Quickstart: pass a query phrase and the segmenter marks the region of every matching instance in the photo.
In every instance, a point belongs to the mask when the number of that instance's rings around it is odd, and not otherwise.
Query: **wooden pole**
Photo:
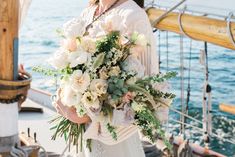
[[[3,80],[12,81],[17,79],[18,71],[18,41],[19,9],[19,0],[0,0],[0,81]],[[9,153],[11,149],[18,141],[18,103],[5,104],[1,103],[0,104],[0,157],[5,157]],[[0,84],[0,90],[5,89]]]
[[[227,23],[226,21],[214,19],[202,16],[196,16],[187,14],[183,14],[185,15],[182,15],[182,25],[184,30],[187,35],[194,39],[204,41],[227,48],[234,50],[235,50],[235,48],[230,39],[228,35],[227,28]],[[183,34],[180,29],[180,28],[178,20],[179,13],[169,13],[166,17],[157,24],[154,27],[161,30],[164,30],[177,33],[178,34]],[[150,8],[146,11],[148,15],[151,22],[152,23],[157,19],[163,14],[165,13],[165,11],[160,9],[152,8]],[[235,22],[231,22],[231,29],[234,37],[235,39]]]
[[[19,0],[0,0],[0,80],[13,80],[17,78],[18,64],[18,27],[19,23],[18,19],[19,17]]]

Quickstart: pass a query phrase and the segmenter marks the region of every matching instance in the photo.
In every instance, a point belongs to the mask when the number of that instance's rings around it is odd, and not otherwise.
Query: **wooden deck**
[[[64,139],[57,139],[56,141],[52,141],[51,138],[51,136],[53,132],[48,129],[52,126],[47,122],[56,114],[56,112],[46,107],[44,107],[36,103],[31,100],[27,99],[27,100],[23,105],[24,107],[28,106],[31,107],[43,108],[44,113],[20,113],[19,118],[19,129],[20,133],[23,132],[27,133],[28,128],[30,128],[30,135],[33,137],[34,132],[38,133],[37,134],[37,141],[39,141],[41,146],[43,146],[48,152],[52,152],[60,154],[62,153],[66,146]]]

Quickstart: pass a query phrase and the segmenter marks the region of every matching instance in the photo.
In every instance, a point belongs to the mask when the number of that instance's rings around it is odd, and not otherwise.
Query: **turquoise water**
[[[79,15],[82,9],[87,5],[87,1],[81,0],[33,0],[28,16],[25,21],[20,34],[20,62],[23,63],[27,70],[33,73],[33,82],[32,86],[41,89],[51,91],[55,90],[53,83],[53,79],[45,77],[31,71],[32,66],[43,65],[47,66],[46,59],[59,47],[59,39],[55,33],[55,29],[60,28],[64,22]],[[228,103],[235,104],[235,51],[233,51],[208,44],[209,57],[210,83],[212,85],[213,111],[213,120],[214,132],[225,138],[232,139],[235,141],[235,116],[223,113],[218,110],[218,105],[223,102]],[[192,92],[191,93],[189,114],[200,120],[202,111],[201,107],[203,79],[203,68],[199,63],[199,53],[200,49],[203,49],[203,43],[199,42],[193,41],[191,83]],[[179,50],[180,46],[179,41],[179,36],[169,32],[169,70],[179,71],[180,64],[179,60]],[[216,138],[212,138],[210,148],[214,150],[229,156],[235,155],[235,146],[227,142],[223,142]],[[166,72],[166,45],[166,33],[161,31],[160,35],[161,39],[158,45],[160,47],[162,72]],[[177,97],[173,105],[176,108],[180,109],[180,78],[176,78],[171,81],[173,89],[177,96]],[[196,143],[203,144],[202,137],[198,131],[188,128],[186,132],[187,137],[191,137],[191,141]],[[189,40],[184,38],[185,62],[185,89],[187,89],[187,76],[189,52]],[[168,129],[177,134],[177,129],[180,126],[171,122]],[[172,112],[171,115],[172,118],[179,117],[178,115]],[[159,33],[156,33],[156,37],[158,38]],[[185,91],[185,98],[187,93]]]

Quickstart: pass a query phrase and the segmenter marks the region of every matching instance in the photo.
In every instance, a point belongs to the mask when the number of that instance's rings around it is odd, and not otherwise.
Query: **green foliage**
[[[64,137],[66,142],[72,142],[69,144],[71,144],[78,147],[79,144],[78,143],[80,139],[80,151],[82,151],[83,143],[83,139],[82,137],[85,131],[85,124],[79,124],[81,125],[72,122],[69,120],[65,118],[60,115],[49,122],[49,123],[54,124],[54,126],[49,129],[54,130],[55,130],[55,132],[52,137],[52,140],[56,140],[59,137]],[[91,143],[88,142],[87,145],[89,149]]]
[[[104,53],[102,53],[98,54],[98,56],[96,58],[96,59],[93,64],[93,69],[97,69],[98,68],[102,65],[104,61],[105,55]]]
[[[110,51],[114,48],[117,47],[117,42],[120,36],[120,32],[116,31],[115,31],[113,32],[112,32],[105,37],[101,40],[96,43],[97,52],[106,52],[106,53]]]
[[[115,127],[113,126],[109,123],[108,122],[106,126],[107,128],[107,129],[112,136],[113,139],[116,140],[117,140],[117,135]]]
[[[172,145],[170,143],[167,139],[165,135],[165,134],[164,130],[162,130],[160,121],[156,118],[153,112],[151,111],[146,107],[143,107],[145,108],[138,112],[137,111],[135,116],[136,122],[136,123],[139,127],[144,135],[148,138],[154,143],[155,141],[156,133],[158,137],[162,138],[165,144],[168,148],[170,150],[172,149]]]
[[[143,84],[158,83],[164,82],[166,81],[177,76],[177,73],[175,72],[167,72],[166,74],[162,75],[163,74],[158,74],[153,76],[147,77],[138,81],[137,80],[137,84]]]
[[[108,83],[108,92],[111,96],[113,99],[117,99],[121,97],[126,93],[128,92],[128,90],[124,83],[126,82],[123,79],[116,76],[113,76],[109,78]]]
[[[32,70],[35,72],[40,73],[46,76],[50,76],[54,77],[59,76],[57,75],[61,72],[57,70],[54,70],[46,68],[39,66],[35,66],[37,67],[33,67]]]

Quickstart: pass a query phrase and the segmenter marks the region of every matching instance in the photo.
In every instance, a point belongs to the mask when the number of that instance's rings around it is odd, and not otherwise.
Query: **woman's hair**
[[[135,1],[142,9],[144,6],[144,0],[132,0]],[[99,1],[100,0],[90,0],[90,4],[93,5],[97,4]]]

